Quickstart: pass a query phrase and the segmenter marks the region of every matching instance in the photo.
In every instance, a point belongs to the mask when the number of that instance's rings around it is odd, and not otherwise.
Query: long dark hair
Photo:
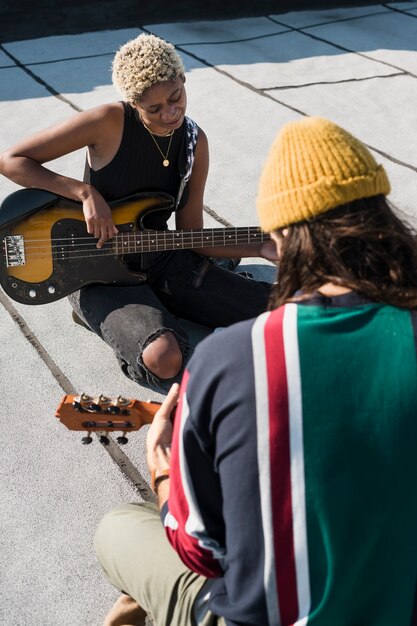
[[[311,294],[324,284],[328,282],[351,289],[373,300],[408,309],[417,308],[417,239],[411,228],[395,215],[384,196],[380,195],[345,204],[327,212],[316,218],[288,226],[284,237],[281,231],[277,231],[281,245],[278,281],[272,292],[269,309],[273,309],[286,302],[293,300],[296,293]]]

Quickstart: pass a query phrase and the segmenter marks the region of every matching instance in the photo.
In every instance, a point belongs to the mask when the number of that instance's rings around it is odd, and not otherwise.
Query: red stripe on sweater
[[[298,603],[293,535],[292,501],[291,492],[291,467],[289,433],[289,416],[288,393],[283,332],[283,319],[285,307],[281,307],[270,316],[265,326],[265,344],[268,384],[270,453],[271,502],[274,536],[274,547],[277,587],[281,619],[281,624],[291,624],[297,620],[298,614]]]
[[[185,370],[182,380],[179,398],[175,414],[172,443],[171,448],[170,477],[169,511],[178,522],[180,527],[184,525],[189,515],[189,509],[187,500],[182,486],[180,462],[179,442],[181,422],[184,404],[184,397],[186,390],[189,377],[189,372]],[[168,528],[166,530],[170,541],[177,532]]]
[[[186,532],[185,526],[190,514],[189,506],[183,486],[180,462],[180,430],[184,407],[184,400],[190,373],[185,369],[182,380],[180,395],[175,417],[171,454],[170,477],[170,490],[168,502],[169,511],[178,523],[178,529],[165,527],[166,534],[171,544],[183,562],[192,570],[206,577],[215,577],[220,575],[222,571],[218,561],[214,559],[211,552],[201,547],[198,540]]]

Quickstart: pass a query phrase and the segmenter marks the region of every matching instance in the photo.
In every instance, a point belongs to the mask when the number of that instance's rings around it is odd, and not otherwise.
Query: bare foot
[[[106,617],[103,626],[145,626],[146,613],[139,605],[136,601],[126,594],[122,594],[116,601]]]

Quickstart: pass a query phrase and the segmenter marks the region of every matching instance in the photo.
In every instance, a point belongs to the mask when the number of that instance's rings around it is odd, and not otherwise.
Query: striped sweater
[[[330,299],[318,296],[303,303],[291,304],[216,333],[198,345],[184,376],[174,430],[170,497],[160,513],[170,542],[190,569],[216,579],[210,601],[211,610],[232,625],[271,626],[411,626],[417,575],[417,314],[366,300],[354,293]]]

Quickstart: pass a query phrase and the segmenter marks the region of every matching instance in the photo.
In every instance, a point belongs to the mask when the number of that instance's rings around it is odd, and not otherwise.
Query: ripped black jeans
[[[145,367],[142,357],[143,349],[164,332],[170,331],[175,335],[183,355],[183,367],[190,352],[188,337],[176,316],[190,320],[213,329],[254,317],[266,310],[271,285],[244,277],[218,266],[213,260],[188,250],[159,253],[147,273],[146,283],[130,286],[96,284],[87,286],[69,296],[71,304],[78,316],[112,348],[124,373],[133,380],[166,390],[181,375],[169,380],[161,380]]]

